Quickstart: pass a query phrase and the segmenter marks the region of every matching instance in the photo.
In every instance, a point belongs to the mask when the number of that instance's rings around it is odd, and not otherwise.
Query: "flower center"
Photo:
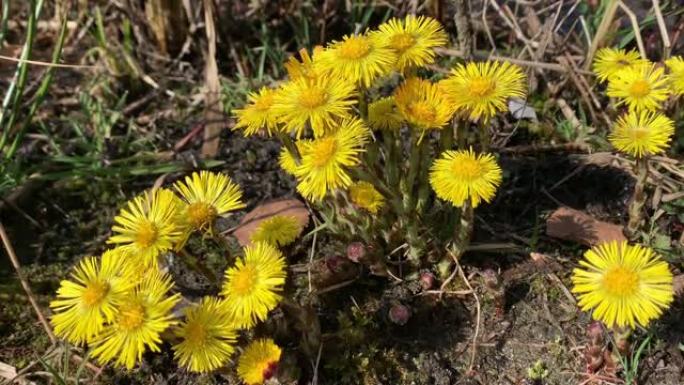
[[[369,53],[371,49],[371,45],[369,44],[368,39],[362,36],[352,36],[342,43],[339,49],[339,56],[344,59],[354,60],[359,59],[365,57]]]
[[[328,164],[335,154],[337,149],[337,143],[335,137],[327,137],[329,138],[320,139],[312,153],[313,157],[313,162],[314,166],[318,167],[322,167]]]
[[[642,127],[638,127],[633,130],[633,141],[636,142],[642,143],[648,139],[649,131],[647,128]]]
[[[209,226],[216,217],[217,215],[217,210],[211,205],[207,203],[203,202],[196,202],[188,205],[187,212],[188,220],[193,227],[197,229],[201,229]]]
[[[300,105],[305,108],[309,109],[313,109],[321,106],[325,104],[327,100],[327,94],[324,90],[320,88],[315,86],[311,86],[301,92],[300,97]]]
[[[256,269],[252,266],[247,265],[242,268],[232,279],[232,287],[235,293],[242,296],[251,293],[256,283],[258,277],[258,273]]]
[[[477,97],[486,97],[491,95],[495,91],[496,87],[496,83],[492,79],[488,79],[483,77],[479,77],[474,79],[470,82],[470,86],[469,89],[471,94]]]
[[[158,231],[157,227],[153,222],[149,221],[144,221],[139,227],[138,231],[136,235],[136,243],[140,245],[143,249],[149,247],[155,243],[158,237]]]
[[[109,291],[109,284],[105,282],[99,282],[95,281],[97,282],[92,282],[87,285],[85,290],[82,295],[82,300],[85,305],[89,307],[99,304]]]
[[[132,331],[137,329],[143,325],[145,317],[145,309],[141,303],[135,301],[130,303],[122,305],[120,311],[119,319],[118,323],[121,328],[127,331]]]
[[[609,294],[617,296],[627,296],[635,293],[639,285],[639,278],[636,273],[623,267],[615,267],[606,273],[603,279],[603,284],[605,289]]]
[[[400,33],[392,36],[390,43],[391,47],[398,51],[399,53],[403,53],[414,45],[416,41],[412,34],[406,33]]]
[[[271,361],[266,364],[262,374],[264,381],[269,379],[273,377],[277,371],[278,363],[274,361]]]
[[[207,332],[205,327],[199,322],[192,322],[186,325],[186,333],[185,337],[187,342],[193,345],[198,346],[204,345],[207,337]]]
[[[262,111],[266,111],[271,108],[274,98],[272,93],[267,93],[269,94],[262,95],[261,97],[257,98],[254,105],[257,110]]]
[[[434,122],[436,115],[436,110],[434,106],[424,101],[418,101],[412,103],[409,105],[410,115],[414,117],[417,120],[423,122]]]
[[[482,176],[482,168],[480,163],[476,159],[466,158],[461,159],[455,159],[452,165],[452,173],[462,179],[469,181],[474,181]]]
[[[650,87],[649,83],[645,80],[641,79],[639,79],[632,84],[630,88],[630,94],[634,97],[644,97],[648,95],[650,91]]]

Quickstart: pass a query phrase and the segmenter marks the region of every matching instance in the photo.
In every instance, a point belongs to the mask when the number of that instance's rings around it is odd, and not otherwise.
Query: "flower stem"
[[[298,165],[301,159],[300,155],[295,143],[289,135],[285,133],[280,132],[276,133],[278,138],[285,147],[290,154],[295,160]]]
[[[460,220],[454,234],[452,251],[456,258],[460,258],[468,247],[472,236],[474,219],[474,211],[471,202],[468,198],[460,210]],[[446,278],[451,273],[453,262],[453,258],[449,255],[445,255],[438,265],[439,274],[442,278]]]
[[[633,240],[637,237],[639,228],[642,218],[642,212],[647,198],[645,190],[645,187],[648,175],[648,158],[643,157],[641,158],[637,158],[635,167],[636,181],[633,196],[629,206],[629,219],[626,232],[629,238]]]

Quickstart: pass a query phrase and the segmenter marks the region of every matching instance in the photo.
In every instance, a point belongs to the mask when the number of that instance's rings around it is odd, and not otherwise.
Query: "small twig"
[[[669,58],[671,51],[671,43],[660,5],[659,0],[652,0],[657,22],[660,32],[663,43],[663,58],[665,59]]]
[[[645,47],[641,36],[639,24],[635,14],[623,1],[617,1],[620,7],[627,15],[631,22],[635,37],[640,53],[643,58],[647,58]]]
[[[49,67],[59,68],[80,69],[92,69],[97,67],[90,65],[64,64],[47,62],[32,60],[26,60],[7,56],[3,55],[0,55],[0,60],[4,60],[19,63],[23,63],[40,66]]]
[[[479,298],[477,294],[471,285],[468,279],[465,275],[456,255],[450,250],[448,250],[456,266],[456,269],[464,282],[470,291],[471,291],[476,303],[476,321],[475,328],[472,345],[471,356],[469,365],[468,372],[472,372],[474,366],[477,353],[478,340],[481,318],[481,308]]]
[[[51,342],[54,344],[57,340],[48,322],[44,316],[36,300],[28,282],[21,271],[20,264],[9,238],[5,230],[4,225],[0,221],[0,235],[5,250],[16,272],[22,286],[28,297],[29,301],[34,309],[41,323]]]

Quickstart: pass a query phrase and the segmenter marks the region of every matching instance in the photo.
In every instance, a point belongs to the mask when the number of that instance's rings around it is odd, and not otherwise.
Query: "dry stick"
[[[468,372],[472,372],[474,366],[477,353],[477,341],[479,334],[480,325],[481,317],[481,308],[479,298],[477,294],[471,285],[468,279],[465,275],[456,255],[454,255],[449,249],[449,254],[450,254],[456,266],[456,269],[464,282],[470,291],[471,291],[476,303],[476,322],[472,345],[471,356],[469,365]]]
[[[525,60],[503,56],[481,54],[481,52],[474,52],[473,55],[476,59],[487,59],[501,61],[506,61],[518,65],[565,73],[570,72],[569,68],[560,64],[536,61]],[[435,49],[439,54],[457,57],[465,57],[464,53],[460,50],[448,49]],[[590,71],[580,70],[576,72],[586,75],[593,75]]]
[[[457,31],[457,36],[460,50],[464,53],[466,59],[469,59],[472,54],[472,29],[470,21],[470,0],[452,0],[455,10],[454,21]]]
[[[221,113],[214,111],[211,107],[218,104],[220,88],[219,82],[218,69],[216,59],[216,33],[214,21],[214,9],[213,0],[204,0],[205,29],[208,43],[208,48],[206,53],[205,72],[205,110],[204,114],[207,122],[216,121],[222,118]],[[205,125],[204,140],[201,151],[202,156],[212,158],[218,154],[219,142],[219,134],[224,126],[220,123],[208,123]]]
[[[602,43],[614,19],[618,7],[619,1],[617,0],[608,0],[610,1],[606,7],[603,17],[589,48],[584,65],[584,70],[589,70],[593,61],[594,56],[598,48]]]
[[[40,66],[49,67],[59,68],[82,69],[91,69],[96,68],[96,66],[90,65],[62,64],[32,60],[28,60],[11,57],[3,55],[0,55],[0,60],[4,60],[19,63],[23,63]]]
[[[660,32],[661,37],[663,41],[663,58],[665,59],[669,58],[671,51],[671,43],[660,5],[660,0],[652,0],[657,22]]]
[[[638,21],[633,11],[623,2],[619,1],[619,5],[622,10],[626,13],[631,22],[638,48],[642,57],[645,58],[647,57],[645,47],[641,35]]]
[[[42,313],[31,289],[21,270],[19,262],[12,245],[6,232],[3,224],[0,221],[0,235],[5,250],[16,272],[22,286],[27,295],[30,302],[50,340],[54,344],[57,340],[48,322]]]

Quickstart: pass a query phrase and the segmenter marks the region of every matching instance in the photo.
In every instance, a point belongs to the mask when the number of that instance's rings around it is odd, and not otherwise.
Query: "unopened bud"
[[[596,346],[603,346],[605,341],[604,336],[604,329],[602,324],[598,321],[593,321],[587,328],[587,336],[589,340],[591,345]]]
[[[485,286],[489,289],[493,291],[499,291],[501,288],[501,282],[497,273],[497,272],[492,269],[486,269],[482,274],[484,281]]]
[[[402,304],[397,303],[397,304],[392,305],[388,313],[390,321],[398,325],[405,325],[408,321],[411,315],[410,309],[406,306]]]
[[[435,282],[435,276],[433,273],[428,271],[425,271],[420,274],[420,284],[423,290],[429,290],[434,286]]]
[[[339,256],[330,256],[325,258],[325,263],[328,269],[332,272],[338,272],[343,263],[343,258]]]
[[[363,243],[359,242],[353,242],[348,245],[347,250],[347,258],[354,262],[359,263],[365,256],[367,251],[366,247]]]

